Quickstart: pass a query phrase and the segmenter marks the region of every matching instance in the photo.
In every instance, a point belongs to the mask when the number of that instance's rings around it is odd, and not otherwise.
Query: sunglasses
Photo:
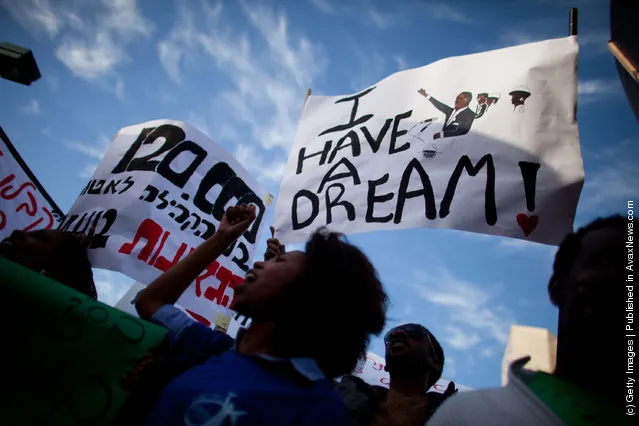
[[[428,340],[429,346],[432,353],[435,361],[439,362],[434,346],[431,339],[431,333],[425,328],[416,324],[407,324],[400,326],[396,327],[388,331],[384,337],[384,343],[388,344],[391,339],[400,332],[404,334],[409,338],[416,340],[423,340],[424,336]]]

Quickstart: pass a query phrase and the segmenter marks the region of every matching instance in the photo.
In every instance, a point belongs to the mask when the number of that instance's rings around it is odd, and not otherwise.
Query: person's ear
[[[560,281],[556,275],[553,275],[550,280],[548,286],[548,291],[549,297],[551,302],[554,306],[559,307],[563,305],[565,298],[560,285]]]

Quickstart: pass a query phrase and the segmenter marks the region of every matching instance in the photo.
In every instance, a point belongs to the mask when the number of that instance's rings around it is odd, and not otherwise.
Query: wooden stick
[[[611,52],[616,59],[630,75],[635,81],[639,83],[639,73],[636,66],[626,57],[614,41],[608,41],[608,47]]]

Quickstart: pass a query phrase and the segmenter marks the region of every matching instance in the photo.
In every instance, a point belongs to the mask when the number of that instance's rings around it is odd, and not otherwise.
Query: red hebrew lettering
[[[445,391],[445,387],[444,389],[440,389],[442,386],[439,384],[437,383],[433,385],[433,389],[434,389],[439,392],[443,392]]]
[[[198,321],[205,325],[205,326],[209,327],[211,326],[211,322],[204,317],[190,310],[186,309],[186,311]]]
[[[0,192],[0,198],[2,198],[6,200],[10,200],[14,199],[27,187],[32,187],[33,190],[37,190],[36,189],[35,185],[30,182],[24,182],[18,189],[12,193],[8,192],[14,187],[12,186],[8,186],[1,191]],[[1,186],[4,181],[0,182],[0,186]],[[13,177],[13,175],[10,176]]]
[[[358,374],[362,374],[363,372],[363,366],[356,366],[354,370],[354,372]]]
[[[27,195],[31,203],[31,207],[30,205],[26,203],[22,203],[16,208],[16,212],[26,209],[27,214],[31,217],[35,216],[37,212],[37,203],[35,198],[31,192],[27,192]]]
[[[28,232],[37,226],[45,219],[42,218],[40,218],[34,222],[23,229],[24,232]]]
[[[233,275],[231,271],[224,267],[220,266],[215,276],[220,282],[218,288],[208,287],[205,292],[204,297],[212,302],[223,305],[224,294],[227,287],[231,281]],[[226,300],[228,301],[228,297]]]
[[[390,379],[387,377],[382,377],[380,380],[381,383],[388,386],[390,385]]]
[[[148,261],[149,265],[153,265],[158,257],[168,237],[169,235],[170,237],[170,233],[171,232],[167,231],[163,234],[162,241],[161,239],[159,247],[157,250],[149,262]]]
[[[13,174],[11,174],[1,180],[0,181],[0,188],[1,188],[12,181],[15,177],[15,175]]]
[[[372,364],[372,368],[378,371],[382,371],[382,370],[384,366],[383,364],[379,364],[374,360],[371,358],[367,357],[367,360],[370,360]]]
[[[44,229],[50,229],[54,223],[54,219],[52,213],[45,207],[47,206],[43,206],[42,209],[45,213],[46,214],[49,221],[45,227]]]
[[[158,240],[163,232],[163,228],[157,223],[151,219],[147,219],[143,220],[136,233],[132,242],[123,244],[118,252],[129,255],[137,245],[141,239],[145,239],[147,242],[138,255],[138,259],[146,262],[153,251]]]
[[[232,289],[233,291],[233,295],[230,304],[227,306],[231,309],[233,309],[235,302],[235,290],[236,286],[244,282],[245,280],[242,276],[233,275],[231,282],[228,287]]]
[[[0,230],[3,230],[6,226],[7,221],[6,220],[6,216],[4,212],[2,211],[0,211]]]
[[[196,286],[195,291],[197,297],[201,297],[202,293],[201,284],[202,281],[210,277],[215,275],[219,266],[219,262],[215,261],[209,265],[204,273],[196,278]]]
[[[186,243],[181,243],[181,244],[176,253],[173,259],[170,261],[163,256],[159,256],[153,265],[155,268],[165,272],[173,266],[178,262],[179,262],[187,248],[188,247]],[[191,251],[195,250],[192,247]]]

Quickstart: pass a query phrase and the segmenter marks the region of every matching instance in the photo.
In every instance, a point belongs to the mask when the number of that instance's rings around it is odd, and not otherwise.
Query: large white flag
[[[0,130],[0,241],[7,237],[15,230],[30,231],[44,229],[55,229],[62,220],[64,216],[56,204],[44,189],[19,154],[1,127]]]
[[[357,94],[332,97],[311,95],[307,100],[291,151],[275,210],[276,237],[284,243],[301,242],[320,226],[348,234],[370,231],[418,227],[447,228],[518,238],[555,245],[571,230],[584,177],[575,113],[577,91],[576,66],[578,48],[575,36],[442,60],[424,67],[398,72]]]
[[[227,207],[241,203],[254,204],[257,208],[257,218],[244,235],[221,257],[209,266],[184,293],[178,303],[196,318],[208,324],[213,323],[220,307],[232,308],[234,301],[234,287],[242,281],[249,267],[270,197],[234,158],[211,140],[189,125],[177,121],[157,120],[121,129],[115,137],[109,150],[69,212],[60,229],[77,232],[88,232],[91,239],[89,255],[93,267],[118,271],[146,285],[177,262],[214,233]]]

